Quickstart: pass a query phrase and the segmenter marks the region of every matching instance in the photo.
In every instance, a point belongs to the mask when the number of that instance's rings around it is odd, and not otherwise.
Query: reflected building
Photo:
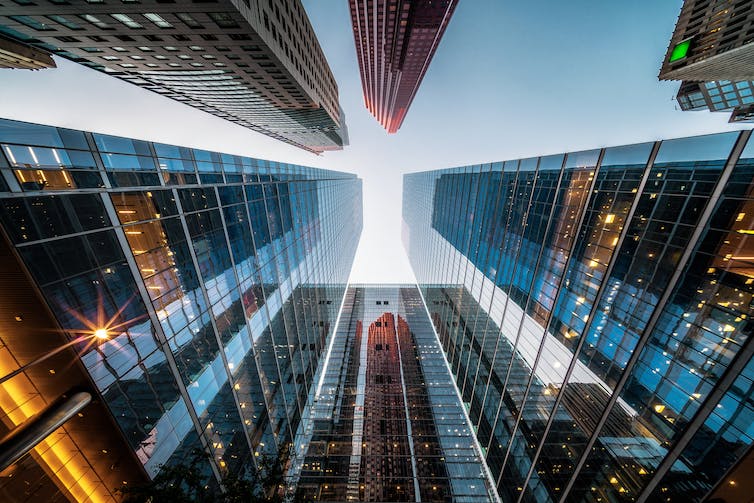
[[[150,0],[116,2],[71,0],[63,2],[17,2],[0,4],[0,68],[4,67],[2,53],[5,39],[26,45],[23,53],[42,54],[34,59],[54,65],[48,53],[65,58],[274,138],[315,153],[342,149],[348,142],[344,115],[339,103],[337,85],[300,0],[215,0],[211,2],[182,2]]]
[[[348,0],[365,104],[368,110],[389,133],[395,133],[400,128],[459,0],[388,0],[380,3],[369,0]]]
[[[328,336],[333,330],[361,230],[361,182],[355,175],[139,140],[0,119],[0,216],[5,268],[13,269],[13,285],[3,284],[3,309],[9,312],[15,296],[26,299],[15,319],[15,331],[35,333],[36,340],[3,335],[3,376],[39,355],[42,346],[49,347],[100,327],[109,330],[109,341],[75,346],[80,358],[39,366],[0,385],[0,399],[5,427],[12,428],[40,407],[24,405],[25,396],[40,388],[40,403],[56,398],[55,380],[76,370],[72,383],[92,389],[111,438],[107,441],[88,438],[84,426],[91,410],[65,427],[79,459],[69,462],[41,447],[28,463],[36,463],[35,472],[21,470],[13,477],[0,477],[0,493],[21,501],[39,501],[40,494],[55,494],[59,501],[114,501],[114,489],[123,483],[156,476],[163,465],[186,461],[196,450],[206,453],[198,466],[201,472],[217,482],[224,473],[252,474],[259,459],[287,451],[296,434]],[[21,497],[27,478],[42,473],[48,491]],[[60,469],[91,466],[86,477]],[[34,320],[49,314],[46,326]]]
[[[347,501],[444,502],[451,501],[482,502],[497,501],[494,488],[436,337],[419,291],[414,285],[350,285],[325,364],[321,371],[313,400],[302,423],[296,443],[298,454],[292,475],[298,482],[296,495],[304,501],[340,502]]]
[[[751,130],[539,157],[411,174],[404,176],[403,240],[436,331],[503,502],[699,501],[710,495],[730,494],[754,444],[754,344],[750,319],[754,311],[754,149]]]

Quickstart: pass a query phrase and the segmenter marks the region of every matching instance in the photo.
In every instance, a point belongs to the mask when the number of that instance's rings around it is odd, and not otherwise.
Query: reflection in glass
[[[634,501],[645,493],[649,500],[680,497],[703,498],[752,444],[744,418],[750,418],[749,334],[754,276],[750,270],[751,186],[754,146],[746,146],[734,167],[728,160],[748,139],[749,133],[736,132],[499,163],[412,174],[404,177],[404,241],[444,351],[458,384],[502,499],[516,501]],[[707,404],[719,386],[722,398]],[[694,433],[687,442],[682,435],[689,427]]]

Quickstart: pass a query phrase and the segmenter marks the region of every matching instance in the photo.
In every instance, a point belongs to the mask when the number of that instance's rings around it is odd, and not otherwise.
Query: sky
[[[396,134],[388,135],[364,106],[347,0],[302,0],[339,87],[339,98],[346,115],[351,145],[342,150],[317,156],[85,67],[57,58],[58,69],[37,71],[0,70],[0,117],[100,132],[356,173],[364,180],[364,228],[350,281],[364,283],[413,282],[413,276],[400,240],[402,179],[404,173],[745,128],[728,124],[728,113],[680,112],[674,99],[678,82],[659,82],[657,76],[683,0],[635,0],[631,2],[588,0],[461,0],[402,126]]]

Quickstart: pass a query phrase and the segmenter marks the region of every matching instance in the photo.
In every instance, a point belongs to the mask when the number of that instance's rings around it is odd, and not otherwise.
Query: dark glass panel
[[[0,216],[12,240],[16,243],[54,237],[101,228],[110,225],[100,198],[97,194],[75,194],[69,195],[34,196],[4,199],[0,200]]]
[[[165,184],[169,186],[172,185],[192,185],[197,184],[197,177],[195,174],[181,173],[172,173],[164,171],[162,173]]]
[[[109,172],[108,175],[112,187],[128,187],[151,186],[159,186],[160,184],[158,173],[123,172]]]
[[[182,208],[185,213],[197,211],[217,207],[217,201],[214,190],[210,188],[193,188],[191,189],[178,189],[178,193]]]

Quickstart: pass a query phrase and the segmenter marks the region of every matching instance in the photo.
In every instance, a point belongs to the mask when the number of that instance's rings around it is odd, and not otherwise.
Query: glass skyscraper
[[[720,486],[733,487],[746,482],[732,477],[737,464],[750,458],[754,435],[754,368],[751,318],[754,313],[754,141],[750,130],[585,151],[404,175],[403,239],[430,314],[503,502],[548,502],[699,501]]]
[[[413,285],[349,285],[337,327],[316,385],[314,397],[302,423],[296,443],[298,456],[290,477],[297,483],[297,492],[302,501],[340,502],[348,501],[445,502],[450,501],[474,503],[497,501],[494,488],[436,337],[418,288]]]
[[[76,345],[91,386],[117,423],[127,450],[149,476],[155,476],[163,465],[187,460],[196,449],[208,453],[198,468],[212,479],[229,471],[241,476],[254,470],[258,459],[287,450],[295,436],[318,365],[341,304],[362,226],[361,181],[356,175],[139,140],[0,119],[0,226],[9,246],[62,329],[71,338],[100,329],[108,330],[108,341]],[[103,481],[108,468],[84,456],[92,480],[55,479],[60,468],[35,454],[35,460],[72,501],[112,501],[114,487]],[[17,396],[22,408],[28,382],[21,376],[2,384],[2,398]],[[3,370],[11,371],[4,351],[14,351],[12,334],[4,335]],[[53,366],[39,380],[54,379],[66,369]],[[38,356],[18,351],[13,356],[19,365]],[[4,495],[23,474],[0,483]],[[32,320],[34,312],[15,317],[19,327]],[[6,291],[23,286],[20,280],[2,287]],[[72,442],[84,447],[89,441],[84,437]],[[14,417],[9,410],[3,410],[3,420]],[[68,429],[75,433],[77,417]],[[37,332],[39,340],[52,336]]]

